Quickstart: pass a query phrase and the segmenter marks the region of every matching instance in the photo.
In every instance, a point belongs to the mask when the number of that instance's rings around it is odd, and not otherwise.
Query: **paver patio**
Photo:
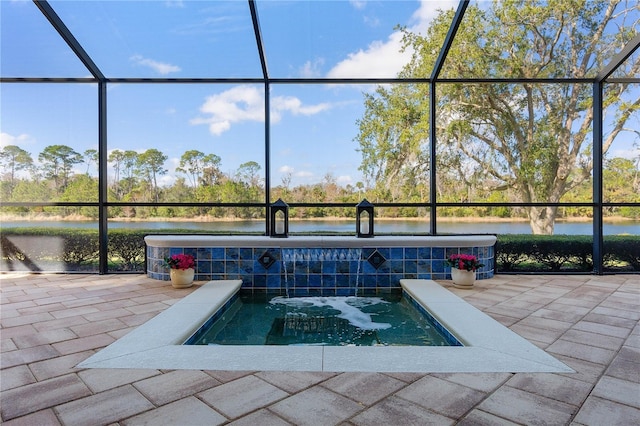
[[[458,290],[445,281],[439,283],[575,370],[575,373],[449,373],[445,374],[387,373],[348,373],[170,370],[136,369],[77,369],[76,365],[189,294],[194,289],[173,289],[169,283],[149,279],[143,275],[113,275],[0,274],[1,314],[0,400],[3,425],[214,425],[221,424],[244,425],[408,425],[439,424],[486,425],[535,424],[562,425],[640,425],[640,275],[580,276],[539,275],[531,276],[499,275],[489,280],[477,281],[474,290]]]

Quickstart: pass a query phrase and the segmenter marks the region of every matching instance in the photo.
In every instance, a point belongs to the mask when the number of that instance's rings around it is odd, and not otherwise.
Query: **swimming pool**
[[[392,372],[574,372],[573,370],[432,280],[407,279],[401,281],[403,290],[430,312],[442,324],[453,332],[465,346],[460,347],[376,346],[304,346],[186,345],[182,344],[202,323],[227,302],[243,283],[239,280],[210,281],[153,318],[77,365],[78,368],[118,368],[271,371]]]
[[[240,291],[233,296],[233,302],[225,309],[211,317],[186,341],[185,345],[317,345],[340,346],[350,345],[361,346],[395,345],[416,346],[461,346],[460,342],[430,315],[421,313],[408,298],[397,292],[374,296],[322,297],[295,297],[271,296]]]

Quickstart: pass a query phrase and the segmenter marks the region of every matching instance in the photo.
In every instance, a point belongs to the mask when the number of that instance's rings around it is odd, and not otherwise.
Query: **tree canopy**
[[[482,198],[495,191],[511,191],[520,203],[559,203],[566,194],[590,179],[592,170],[593,84],[551,80],[566,77],[584,79],[593,78],[636,33],[636,25],[617,26],[634,6],[618,0],[516,1],[493,1],[491,8],[468,7],[442,69],[443,78],[504,78],[496,82],[459,81],[436,83],[437,109],[437,141],[438,187],[451,182],[473,187],[477,198]],[[402,187],[407,180],[426,179],[429,145],[428,84],[410,84],[378,88],[375,93],[365,95],[365,114],[359,122],[360,132],[356,138],[363,155],[361,169],[380,189],[384,201],[394,201],[394,193],[388,189]],[[441,12],[423,36],[404,29],[404,48],[414,51],[412,59],[401,73],[404,77],[429,78],[441,45],[450,26],[452,11]],[[602,148],[605,154],[615,138],[625,131],[625,125],[640,109],[638,85],[622,82],[606,85],[605,108],[612,114]],[[552,234],[557,212],[556,206],[528,206],[526,210],[534,234]],[[631,76],[640,75],[640,58],[627,62],[621,73]],[[520,79],[516,83],[505,79]]]

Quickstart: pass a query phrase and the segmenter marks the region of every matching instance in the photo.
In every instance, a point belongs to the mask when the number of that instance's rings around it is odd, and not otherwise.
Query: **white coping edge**
[[[481,247],[493,246],[497,239],[495,235],[465,235],[443,236],[378,236],[371,238],[360,238],[348,236],[294,236],[286,238],[272,238],[264,236],[252,236],[196,235],[148,235],[144,239],[147,246],[154,247],[293,247],[308,247],[312,248],[321,247],[335,248],[366,247]]]
[[[241,280],[210,281],[166,310],[79,364],[77,368],[117,368],[273,371],[390,372],[552,372],[572,373],[573,370],[480,311],[432,280],[401,279],[402,287],[463,342],[466,347],[366,346],[240,346],[230,345],[210,346],[198,345],[186,346],[181,344],[225,302],[241,285]]]

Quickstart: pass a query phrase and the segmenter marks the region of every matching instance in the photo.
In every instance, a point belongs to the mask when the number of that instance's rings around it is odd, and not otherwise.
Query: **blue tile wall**
[[[444,280],[451,279],[449,268],[445,266],[445,257],[455,253],[475,254],[485,266],[477,271],[477,280],[491,278],[494,274],[494,246],[484,247],[445,248],[439,247],[383,247],[358,249],[348,248],[300,248],[248,247],[233,248],[213,247],[204,248],[180,247],[147,247],[147,274],[150,278],[169,281],[169,270],[164,263],[165,258],[175,254],[192,254],[196,261],[196,281],[239,279],[243,281],[242,288],[284,294],[288,289],[290,296],[323,295],[352,295],[359,289],[374,291],[395,291],[400,289],[399,280],[403,278]],[[386,259],[377,269],[366,260],[376,251]],[[258,260],[266,251],[277,260],[269,268],[265,268]]]

